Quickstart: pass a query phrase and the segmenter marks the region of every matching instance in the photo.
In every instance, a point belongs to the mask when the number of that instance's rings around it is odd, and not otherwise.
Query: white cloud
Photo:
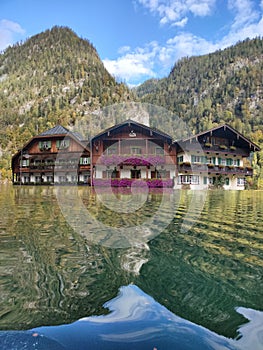
[[[1,19],[3,20],[0,20],[0,50],[3,50],[8,47],[8,46],[13,44],[21,38],[25,34],[25,30],[17,23],[5,19]]]
[[[188,18],[186,17],[181,20],[177,22],[175,22],[174,21],[173,26],[179,27],[183,27],[187,24],[188,20]]]
[[[131,50],[130,46],[126,45],[128,46],[124,46],[120,48],[119,47],[118,53],[120,54],[124,54],[130,51]]]
[[[158,50],[158,46],[156,42],[151,42],[143,48],[137,48],[133,51],[129,49],[129,52],[124,52],[124,54],[115,60],[104,59],[103,61],[104,65],[109,72],[117,78],[125,81],[129,85],[134,85],[138,81],[140,82],[144,78],[155,77],[156,75],[154,70],[155,58]]]
[[[262,15],[263,7],[263,0],[262,0],[257,9],[254,2],[250,0],[228,0],[228,8],[232,16],[232,23],[229,24],[229,31],[224,37],[207,39],[189,32],[181,32],[168,39],[165,44],[161,45],[156,42],[148,45],[142,48],[137,48],[133,51],[126,47],[127,51],[124,51],[122,56],[115,61],[105,60],[104,63],[107,69],[116,76],[121,77],[130,85],[154,77],[162,77],[168,75],[175,62],[182,57],[207,54],[231,46],[244,39],[259,36],[263,36],[263,19]],[[190,12],[196,16],[205,16],[210,14],[215,5],[215,0],[157,0],[136,0],[142,5],[150,11],[154,15],[158,15],[162,24],[168,23],[173,26],[184,27],[187,23],[188,19],[185,15]]]
[[[138,2],[152,13],[160,17],[160,24],[170,24],[175,25],[175,23],[179,23],[188,15],[186,14],[191,14],[195,16],[199,16],[203,17],[211,14],[215,4],[216,0],[137,0]]]

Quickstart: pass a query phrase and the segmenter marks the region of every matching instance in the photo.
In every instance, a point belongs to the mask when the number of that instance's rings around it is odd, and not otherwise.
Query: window
[[[165,170],[158,170],[157,173],[157,178],[162,178],[162,179],[170,177],[168,175],[168,172]]]
[[[77,183],[78,179],[77,175],[71,175],[71,182],[73,183]]]
[[[131,147],[131,154],[137,154],[138,155],[142,153],[142,151],[140,147]]]
[[[103,171],[103,178],[111,179],[112,178],[118,178],[119,172],[114,169],[115,170],[107,170]]]
[[[234,159],[233,161],[233,165],[236,166],[240,166],[240,159]]]
[[[245,179],[243,178],[237,178],[237,185],[240,186],[244,186],[245,184]]]
[[[178,179],[178,183],[181,184],[199,184],[199,176],[197,175],[180,175]]]
[[[81,157],[80,160],[80,164],[83,165],[89,165],[90,163],[90,157]]]
[[[183,163],[184,158],[182,154],[181,156],[178,156],[177,159],[178,164]]]
[[[203,179],[203,184],[206,185],[212,185],[213,183],[213,178],[207,177],[205,176]]]
[[[108,155],[117,154],[117,147],[111,147],[107,148],[107,153]]]
[[[161,147],[156,147],[155,152],[156,155],[164,155],[164,149]]]
[[[30,177],[28,176],[24,176],[24,183],[29,183],[30,181]]]
[[[65,176],[59,176],[59,182],[67,182],[67,177]]]
[[[200,163],[205,164],[209,161],[208,160],[206,156],[192,155],[191,156],[191,162],[194,163]]]
[[[24,167],[28,167],[29,165],[29,159],[22,159],[21,166]]]
[[[53,182],[54,178],[53,180],[53,176],[49,176],[48,174],[47,178],[47,182]]]
[[[190,180],[192,184],[199,184],[199,176],[195,175],[192,175],[191,178],[191,180]]]
[[[58,140],[56,141],[56,145],[57,149],[64,149],[68,148],[70,144],[70,140],[68,139],[64,139],[62,140]]]
[[[46,140],[44,141],[40,141],[39,144],[39,148],[41,151],[46,150],[52,149],[51,148],[51,140]]]
[[[233,164],[233,159],[229,158],[227,158],[226,161],[226,165],[228,166],[232,166]]]
[[[87,183],[88,183],[88,182],[90,178],[90,172],[88,172],[87,176],[86,173],[83,177],[84,182]]]
[[[41,183],[41,176],[36,176],[35,179],[36,184],[37,183]]]
[[[225,178],[225,185],[228,186],[229,186],[230,182],[229,178]]]

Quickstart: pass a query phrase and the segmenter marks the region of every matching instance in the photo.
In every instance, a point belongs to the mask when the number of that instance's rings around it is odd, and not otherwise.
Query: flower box
[[[227,149],[227,146],[225,145],[219,145],[220,150],[221,149],[225,149],[223,150]]]
[[[236,147],[234,146],[230,146],[230,150],[236,150]]]
[[[132,186],[139,187],[145,187],[145,183],[149,188],[172,188],[173,186],[173,180],[171,179],[139,179],[135,179],[127,178],[119,179],[121,178],[117,178],[115,179],[93,179],[93,185],[100,188],[101,187],[126,187],[130,188]]]
[[[205,143],[204,146],[206,147],[210,147],[208,148],[212,147],[212,144],[210,143]]]

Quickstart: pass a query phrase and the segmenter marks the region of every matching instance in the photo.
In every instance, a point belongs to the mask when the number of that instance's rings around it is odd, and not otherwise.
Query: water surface
[[[165,223],[163,231],[149,240],[145,239],[140,243],[137,238],[133,246],[113,248],[109,245],[101,245],[105,240],[105,231],[98,232],[96,226],[87,221],[88,230],[81,231],[75,228],[83,228],[83,218],[78,216],[78,209],[71,207],[76,219],[74,229],[64,216],[54,187],[14,187],[2,184],[0,198],[0,232],[1,236],[0,249],[0,330],[24,330],[44,326],[52,326],[70,323],[85,317],[97,315],[106,315],[110,312],[102,305],[117,296],[120,287],[134,284],[160,304],[176,315],[227,338],[236,338],[238,327],[248,321],[235,308],[240,307],[263,311],[263,206],[263,191],[208,191],[203,205],[204,195],[186,191],[162,193],[150,193],[143,207],[129,213],[113,214],[113,210],[103,204],[96,194],[88,187],[78,187],[78,195],[92,217],[112,227],[118,227],[140,225],[149,217],[155,215],[154,225],[158,226],[158,221]],[[115,201],[120,197],[129,202],[129,193],[110,194],[99,194]],[[164,195],[166,199],[165,203],[174,203],[159,209]],[[69,197],[73,189],[67,188]],[[196,199],[193,205],[193,195]]]

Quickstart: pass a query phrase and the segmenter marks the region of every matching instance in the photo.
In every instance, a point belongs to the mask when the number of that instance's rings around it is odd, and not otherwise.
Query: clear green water
[[[235,337],[238,326],[247,321],[234,308],[241,306],[263,311],[263,192],[255,191],[211,191],[207,193],[202,211],[198,200],[192,205],[193,192],[186,191],[165,193],[151,193],[144,206],[128,214],[115,213],[102,203],[89,187],[82,187],[77,190],[83,204],[94,218],[114,227],[121,227],[129,223],[141,225],[146,218],[155,215],[154,225],[169,218],[169,225],[159,234],[149,241],[132,247],[122,248],[111,248],[100,244],[106,235],[87,222],[85,234],[81,234],[79,230],[74,230],[61,211],[56,193],[57,189],[52,187],[15,187],[2,184],[0,199],[0,329],[27,329],[43,325],[55,325],[69,323],[85,316],[104,314],[108,312],[101,306],[107,301],[115,297],[120,287],[133,283],[146,293],[177,315],[228,337]],[[129,194],[120,194],[114,195],[105,193],[100,195],[111,201],[124,196],[126,201],[130,200]],[[177,205],[169,207],[164,206],[158,211],[162,196]],[[78,223],[78,209],[72,204],[72,212]]]

